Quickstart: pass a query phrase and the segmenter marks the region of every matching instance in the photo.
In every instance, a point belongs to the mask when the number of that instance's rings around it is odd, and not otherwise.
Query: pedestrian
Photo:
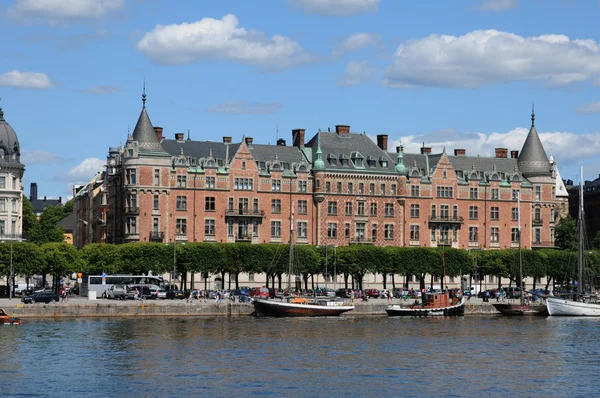
[[[489,302],[490,294],[489,290],[488,289],[485,293],[485,297],[484,301],[487,302]]]
[[[391,302],[391,291],[389,291],[387,292],[388,304]]]

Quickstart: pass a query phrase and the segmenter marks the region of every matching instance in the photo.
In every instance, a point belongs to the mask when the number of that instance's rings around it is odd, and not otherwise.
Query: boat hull
[[[542,316],[548,315],[547,306],[542,304],[540,305],[525,305],[505,303],[495,303],[491,304],[503,315],[510,316],[521,316],[525,315]]]
[[[256,316],[285,317],[313,317],[338,316],[346,312],[353,310],[356,307],[349,305],[332,305],[318,304],[296,303],[287,302],[283,301],[279,302],[274,300],[256,299],[253,302]]]
[[[550,316],[600,316],[600,304],[596,303],[590,303],[580,302],[554,297],[549,297],[547,300],[548,311]]]
[[[411,306],[404,307],[397,305],[389,306],[386,310],[387,316],[407,316],[412,317],[435,316],[463,316],[464,314],[465,301],[463,299],[459,304],[445,307],[433,307]]]

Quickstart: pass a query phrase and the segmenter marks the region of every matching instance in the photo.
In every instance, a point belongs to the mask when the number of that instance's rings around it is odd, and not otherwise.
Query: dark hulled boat
[[[494,308],[499,311],[502,315],[511,316],[533,315],[534,316],[548,316],[548,311],[546,305],[542,304],[536,305],[521,304],[503,303],[493,303]]]
[[[254,299],[253,302],[255,310],[255,315],[260,316],[287,317],[309,317],[332,316],[338,316],[354,309],[354,305],[349,305],[341,300],[322,298],[311,299],[301,298],[293,298],[288,300],[278,301],[270,299]]]
[[[448,293],[426,293],[426,302],[423,304],[415,304],[407,306],[396,305],[392,305],[387,308],[386,311],[389,316],[464,316],[465,298],[451,300]]]

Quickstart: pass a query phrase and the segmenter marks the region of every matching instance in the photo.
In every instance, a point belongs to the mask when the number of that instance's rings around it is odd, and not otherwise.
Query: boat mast
[[[288,289],[290,296],[292,293],[292,283],[293,261],[293,244],[294,222],[294,204],[292,200],[291,206],[290,229],[289,253],[288,266]]]
[[[520,214],[521,210],[520,199],[520,191],[517,192],[518,212],[517,210],[518,218],[518,232],[519,254],[519,282],[521,291],[520,298],[521,305],[524,305],[524,295],[525,293],[523,287],[523,272],[522,257],[521,234],[521,219]]]
[[[582,286],[583,282],[583,243],[584,239],[583,234],[583,221],[584,217],[583,196],[583,168],[581,165],[580,172],[579,202],[578,225],[578,290],[578,296],[582,296],[583,288]]]

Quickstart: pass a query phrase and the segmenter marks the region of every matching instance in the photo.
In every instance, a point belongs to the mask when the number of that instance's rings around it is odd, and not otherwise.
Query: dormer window
[[[381,162],[381,166],[383,167],[387,167],[388,166],[388,162],[386,160],[382,160]]]
[[[337,159],[336,155],[330,153],[327,158],[329,162],[330,165],[337,165]]]

